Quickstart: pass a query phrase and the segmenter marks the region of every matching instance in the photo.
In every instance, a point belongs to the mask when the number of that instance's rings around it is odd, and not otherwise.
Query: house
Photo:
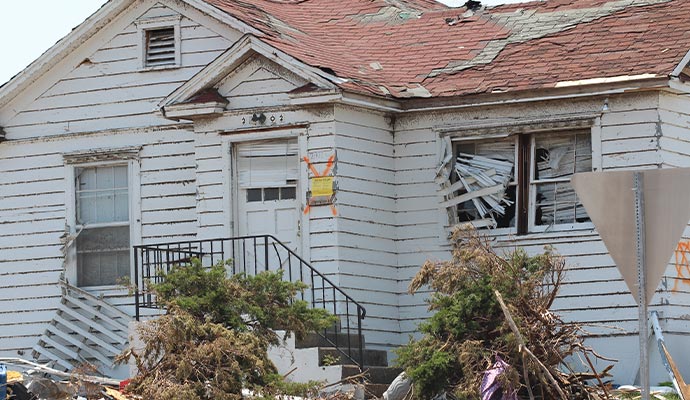
[[[239,271],[278,265],[312,286],[306,299],[343,315],[340,328],[363,333],[367,348],[388,351],[406,342],[427,314],[424,296],[407,294],[408,283],[425,260],[449,257],[448,231],[456,224],[470,222],[492,237],[497,248],[523,247],[534,253],[551,244],[568,259],[569,276],[553,308],[569,319],[584,323],[598,352],[621,360],[613,371],[616,382],[631,383],[637,372],[637,316],[635,302],[568,182],[573,172],[690,166],[690,106],[687,64],[690,60],[690,2],[679,0],[548,0],[494,7],[448,8],[431,0],[247,0],[112,0],[0,89],[0,356],[33,356],[67,369],[83,357],[107,364],[127,340],[127,322],[150,313],[154,302],[144,291],[145,281],[171,265],[197,256],[213,263],[230,257]],[[670,350],[686,348],[690,337],[688,241],[682,240],[650,307],[659,312]],[[138,285],[135,297],[120,284],[124,278]],[[675,357],[690,375],[689,355]],[[666,380],[661,370],[651,381]]]

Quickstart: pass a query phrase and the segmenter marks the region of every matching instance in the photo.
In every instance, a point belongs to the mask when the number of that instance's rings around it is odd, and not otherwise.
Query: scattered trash
[[[0,375],[0,400],[10,399],[15,400],[74,400],[78,399],[93,400],[131,400],[135,398],[126,396],[121,390],[115,389],[125,387],[128,381],[122,382],[118,380],[91,375],[82,373],[86,371],[97,372],[94,367],[85,365],[78,371],[67,372],[61,371],[30,361],[18,358],[0,358]],[[23,371],[7,370],[5,364],[16,366]]]
[[[7,396],[7,372],[6,365],[2,364],[0,364],[0,399],[5,399]]]
[[[119,391],[105,386],[104,390],[106,395],[110,397],[115,400],[129,400],[129,398]]]
[[[404,371],[397,376],[389,386],[387,390],[383,394],[383,400],[402,400],[407,397],[411,390],[411,386],[412,382]]]
[[[657,400],[672,400],[677,399],[678,393],[674,388],[665,386],[652,386],[650,389],[650,398]],[[641,392],[639,387],[631,385],[622,385],[610,393],[617,399],[625,398],[626,399],[639,399],[640,394]]]
[[[68,382],[58,382],[46,377],[28,375],[26,381],[26,389],[40,399],[65,399],[71,397]]]
[[[652,311],[651,316],[651,320],[654,334],[656,337],[657,343],[662,361],[671,378],[672,383],[681,400],[690,400],[690,386],[685,381],[666,346],[661,328],[659,323],[658,314],[656,311]]]
[[[16,400],[38,400],[37,396],[30,392],[28,390],[21,382],[15,382],[13,383],[8,383],[7,390],[7,395],[9,399]]]
[[[497,355],[496,360],[491,369],[487,370],[484,374],[480,389],[481,396],[481,400],[517,400],[517,396],[515,390],[510,387],[503,388],[502,386],[500,377],[505,374],[509,366],[503,359]]]

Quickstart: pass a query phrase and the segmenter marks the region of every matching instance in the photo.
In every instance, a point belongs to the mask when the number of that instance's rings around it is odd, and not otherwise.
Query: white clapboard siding
[[[132,22],[119,32],[112,32],[110,38],[72,70],[67,72],[35,99],[22,100],[23,106],[11,119],[1,122],[9,140],[0,147],[0,298],[1,323],[22,323],[21,329],[0,338],[0,354],[17,356],[16,350],[25,352],[33,347],[59,303],[59,293],[55,285],[64,267],[62,241],[68,221],[66,199],[72,183],[67,181],[62,154],[102,147],[107,148],[139,146],[140,198],[141,215],[135,216],[144,242],[175,241],[194,238],[197,231],[195,153],[193,131],[172,126],[175,122],[163,118],[156,110],[160,101],[232,45],[240,34],[205,17],[192,8],[176,8],[180,4],[170,3],[171,8],[152,2],[152,8],[142,14],[129,13]],[[155,71],[141,71],[138,54],[140,37],[133,19],[175,15],[181,14],[181,67]],[[117,290],[103,293],[108,300],[132,311],[132,297]]]
[[[338,214],[337,237],[340,287],[366,307],[367,317],[364,322],[368,347],[398,345],[397,337],[377,333],[397,330],[397,286],[396,282],[397,252],[394,233],[395,215],[395,194],[393,139],[392,127],[385,116],[350,108],[336,108],[335,119],[335,146],[337,150],[337,165],[336,180],[338,185],[337,202]],[[314,258],[314,247],[325,240],[324,245],[331,239],[326,235],[311,236],[312,254]],[[319,143],[310,139],[310,146]],[[371,231],[376,224],[381,226]]]
[[[116,35],[99,49],[4,125],[8,138],[15,139],[47,135],[139,126],[165,125],[173,123],[154,113],[159,101],[192,76],[233,43],[185,16],[181,19],[181,67],[157,71],[142,72],[138,55],[139,35],[133,23],[120,33]],[[166,8],[166,14],[175,15],[176,11]]]
[[[144,147],[141,152],[141,203],[142,239],[144,243],[164,240],[175,241],[193,237],[196,232],[195,228],[184,232],[185,227],[189,227],[189,221],[196,221],[195,202],[195,195],[194,152],[192,136],[190,132],[180,132],[161,141]]]
[[[219,137],[206,135],[197,139],[193,148],[196,168],[195,175],[197,187],[195,210],[197,218],[198,230],[200,237],[232,237],[226,215],[225,210],[229,205],[229,199],[225,198],[225,188],[226,176],[230,171],[225,164],[222,145]]]
[[[660,153],[664,167],[690,167],[690,110],[689,112],[690,102],[687,97],[668,94],[661,94],[659,104],[660,126]],[[690,265],[682,261],[690,260],[690,253],[676,253],[671,259],[671,263],[665,274],[657,294],[654,299],[665,303],[662,312],[662,326],[665,332],[686,336],[690,331],[690,327],[688,323],[690,295],[689,291]],[[690,229],[686,228],[682,241],[687,243],[690,239]],[[677,259],[681,263],[676,265]]]
[[[395,143],[397,198],[398,260],[400,330],[403,337],[417,333],[417,324],[429,315],[424,301],[428,294],[423,291],[413,296],[406,294],[408,284],[426,260],[443,260],[449,257],[449,245],[440,229],[446,222],[445,210],[439,209],[438,185],[434,181],[438,156],[437,136],[431,127],[447,124],[451,125],[486,118],[513,118],[528,115],[549,115],[549,103],[526,106],[516,106],[491,109],[466,110],[456,114],[440,113],[427,116],[414,115],[396,120]],[[592,228],[576,231],[552,232],[519,236],[491,231],[497,251],[523,246],[531,255],[542,251],[545,245],[552,245],[565,256],[568,267],[566,279],[553,308],[566,319],[586,322],[588,331],[594,336],[613,337],[635,334],[637,329],[635,303],[600,239]],[[601,162],[605,169],[634,168],[657,168],[662,162],[659,146],[660,115],[658,94],[640,94],[610,99],[610,111],[602,115],[600,132],[602,157]],[[586,102],[572,105],[572,112],[601,110],[601,104]],[[654,298],[658,302],[663,293]],[[610,329],[614,324],[621,329]]]

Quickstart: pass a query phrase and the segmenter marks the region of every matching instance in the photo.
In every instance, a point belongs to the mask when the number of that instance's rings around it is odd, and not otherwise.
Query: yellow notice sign
[[[334,178],[331,176],[324,177],[311,177],[311,197],[329,197],[333,195],[333,182]]]

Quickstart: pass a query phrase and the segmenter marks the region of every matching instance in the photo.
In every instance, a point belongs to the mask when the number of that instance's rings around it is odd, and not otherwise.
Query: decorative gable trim
[[[168,117],[169,106],[187,102],[194,96],[201,92],[212,88],[250,57],[257,54],[304,78],[319,88],[329,91],[336,91],[337,85],[347,81],[307,65],[271,46],[251,35],[246,35],[237,41],[234,45],[206,67],[200,71],[186,83],[174,91],[159,104],[164,114]]]

